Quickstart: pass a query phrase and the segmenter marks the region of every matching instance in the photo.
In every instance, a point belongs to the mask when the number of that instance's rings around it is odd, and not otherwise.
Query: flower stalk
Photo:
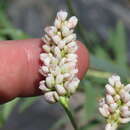
[[[60,97],[60,100],[59,101],[61,105],[64,109],[67,115],[68,115],[68,119],[69,118],[74,129],[75,130],[79,130],[76,122],[73,115],[69,106],[69,99],[66,97]]]

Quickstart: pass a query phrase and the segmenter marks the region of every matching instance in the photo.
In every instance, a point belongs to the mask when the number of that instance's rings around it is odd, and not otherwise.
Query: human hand
[[[28,40],[24,40],[0,41],[0,103],[4,103],[13,99],[17,97],[28,97],[32,96],[41,95],[42,93],[38,87],[39,85],[39,81],[43,78],[38,71],[39,68],[41,64],[39,58],[39,56],[42,50],[41,46],[43,43],[43,41],[39,39],[26,39]],[[88,52],[87,50],[81,42],[77,41],[79,48],[77,52],[79,58],[78,59],[78,67],[79,71],[78,76],[81,80],[88,68],[89,60],[88,56]]]

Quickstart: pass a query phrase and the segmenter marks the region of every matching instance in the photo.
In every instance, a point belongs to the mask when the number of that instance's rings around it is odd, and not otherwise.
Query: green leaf
[[[23,101],[20,105],[19,111],[22,112],[24,111],[29,107],[36,101],[38,100],[38,97],[33,97],[25,99],[25,101]]]
[[[84,85],[86,98],[85,103],[86,116],[88,120],[89,120],[95,117],[95,114],[97,110],[97,97],[101,96],[103,94],[101,94],[103,89],[100,87],[96,87],[91,83],[88,81],[86,81],[86,83]]]
[[[127,65],[127,51],[126,47],[127,49],[126,45],[127,47],[126,36],[124,25],[120,22],[119,21],[116,27],[116,30],[114,32],[110,32],[110,36],[108,40],[108,44],[112,46],[111,47],[114,52],[115,58],[118,65],[120,65],[120,66],[125,68]]]
[[[3,105],[3,116],[4,120],[7,120],[12,111],[17,103],[18,103],[19,99],[20,98],[17,98]]]
[[[117,64],[114,63],[104,59],[99,58],[93,55],[90,55],[90,68],[92,68],[103,71],[108,72],[115,73],[119,75],[123,78],[127,79],[130,75],[129,76],[129,71],[123,68]]]

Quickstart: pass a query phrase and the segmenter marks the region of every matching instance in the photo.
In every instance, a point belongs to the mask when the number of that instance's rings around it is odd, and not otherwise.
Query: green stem
[[[75,130],[79,130],[76,122],[75,121],[74,117],[69,107],[69,103],[67,102],[69,102],[68,98],[64,97],[60,97],[60,103],[61,105],[64,109],[69,118],[74,129]]]

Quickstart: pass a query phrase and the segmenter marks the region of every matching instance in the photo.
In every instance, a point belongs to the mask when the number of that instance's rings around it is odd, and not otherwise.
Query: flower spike
[[[106,90],[105,97],[100,100],[99,105],[99,111],[103,117],[104,116],[107,120],[107,124],[105,128],[105,130],[116,130],[119,125],[119,124],[126,123],[130,122],[130,84],[126,85],[122,84],[119,76],[117,75],[113,75],[108,79],[108,83],[105,87]]]
[[[45,44],[41,45],[44,51],[40,55],[40,59],[43,64],[40,68],[39,72],[45,77],[45,80],[41,80],[39,88],[43,91],[45,99],[50,103],[55,103],[59,101],[60,97],[65,97],[69,98],[76,90],[79,84],[79,80],[77,76],[78,70],[76,66],[77,66],[77,59],[78,57],[76,53],[78,46],[76,42],[76,35],[77,34],[73,33],[78,21],[77,17],[73,16],[67,20],[68,12],[62,10],[57,13],[57,14],[56,18],[54,22],[54,26],[50,26],[45,28],[45,34],[43,38],[42,39]]]

